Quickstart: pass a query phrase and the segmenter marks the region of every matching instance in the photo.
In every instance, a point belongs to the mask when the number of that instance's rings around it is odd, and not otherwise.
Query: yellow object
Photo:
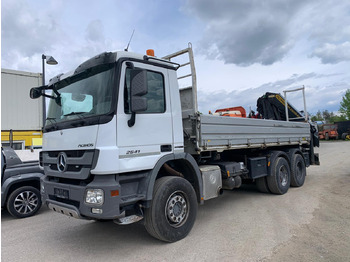
[[[23,145],[21,149],[37,148],[42,146],[42,132],[41,130],[21,131],[14,131],[16,130],[12,131],[13,141],[14,144],[21,144]],[[1,143],[4,144],[8,145],[10,142],[10,131],[1,131]]]
[[[42,147],[42,138],[32,138],[32,147],[35,148]]]

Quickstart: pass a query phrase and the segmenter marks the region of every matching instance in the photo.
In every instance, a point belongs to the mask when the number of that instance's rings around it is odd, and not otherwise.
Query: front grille
[[[83,166],[81,165],[68,165],[67,170],[65,171],[72,172],[80,172]],[[58,169],[57,164],[55,165],[49,165],[52,170],[58,171]]]
[[[45,173],[49,175],[49,176],[76,179],[87,179],[90,174],[90,170],[93,169],[97,162],[98,150],[69,150],[65,151],[46,151],[42,153],[42,159]],[[64,166],[61,165],[61,158],[64,154]],[[60,163],[60,167],[58,167],[59,161]]]
[[[53,157],[57,158],[59,154],[59,153],[63,152],[66,153],[67,157],[79,158],[83,156],[86,152],[91,152],[95,150],[68,150],[66,151],[49,151],[44,153],[48,153],[49,157]]]

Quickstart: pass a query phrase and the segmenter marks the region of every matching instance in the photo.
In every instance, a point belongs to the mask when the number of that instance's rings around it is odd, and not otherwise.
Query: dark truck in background
[[[342,140],[346,140],[346,139],[350,140],[350,120],[346,121],[343,121],[335,122],[336,126],[337,124],[338,129],[337,129],[339,136]]]
[[[32,216],[38,212],[42,204],[40,192],[40,179],[43,175],[43,171],[39,165],[39,161],[31,161],[23,162],[12,148],[8,147],[1,148],[1,207],[6,208],[11,215],[17,218],[23,218]]]

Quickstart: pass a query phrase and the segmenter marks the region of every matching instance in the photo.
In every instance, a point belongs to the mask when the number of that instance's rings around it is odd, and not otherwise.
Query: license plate
[[[54,195],[59,198],[68,199],[69,199],[69,191],[64,189],[56,188],[54,188]]]

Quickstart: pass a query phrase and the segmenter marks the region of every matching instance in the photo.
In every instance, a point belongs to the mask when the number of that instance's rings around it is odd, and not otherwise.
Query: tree
[[[340,103],[340,105],[341,105],[339,110],[342,114],[344,116],[349,120],[350,120],[350,89],[347,89],[347,90]]]
[[[329,123],[330,122],[330,118],[334,115],[333,112],[329,112],[328,110],[324,110],[322,113],[323,119],[327,122],[325,123]]]
[[[319,109],[315,116],[312,116],[311,119],[313,122],[319,121],[323,121],[324,120],[322,116],[322,114],[320,110]]]
[[[318,111],[315,115],[311,115],[311,121],[315,122],[317,121],[321,121],[325,123],[332,123],[341,121],[345,121],[346,119],[345,115],[343,115],[339,116],[334,114],[334,112],[330,112],[327,110],[322,111],[322,113],[319,109]]]
[[[335,115],[332,117],[331,117],[329,122],[332,123],[343,121],[346,121],[347,120],[345,116],[343,115],[339,116]]]

